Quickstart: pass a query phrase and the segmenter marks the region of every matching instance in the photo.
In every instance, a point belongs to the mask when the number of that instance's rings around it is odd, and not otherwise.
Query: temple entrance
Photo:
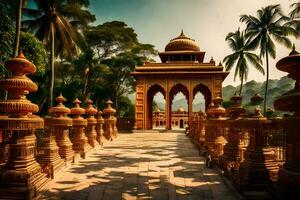
[[[165,129],[165,100],[164,95],[160,92],[159,92],[154,95],[154,96],[152,104],[152,129]]]
[[[136,80],[136,107],[135,112],[136,128],[141,130],[146,129],[151,129],[155,126],[165,124],[165,129],[171,129],[174,127],[181,127],[185,128],[189,125],[192,112],[206,111],[212,99],[222,95],[222,82],[229,73],[224,71],[221,62],[218,66],[212,57],[208,62],[204,62],[205,51],[200,51],[199,45],[192,39],[188,37],[182,32],[179,36],[171,40],[166,46],[165,51],[159,53],[161,63],[146,63],[142,66],[138,66],[132,74]],[[158,109],[162,112],[159,116],[164,116],[165,120],[158,121],[154,121],[153,112],[153,101],[154,95],[159,92],[162,94],[165,100],[165,109]],[[172,110],[172,106],[175,96],[180,93],[186,98],[187,106],[183,108],[183,113],[177,115],[178,120],[173,120],[176,116],[172,116],[172,112],[179,109],[178,107]],[[199,109],[193,110],[193,103],[203,107]]]
[[[171,107],[169,119],[171,120],[171,129],[174,129],[185,128],[185,126],[188,122],[189,114],[189,102],[188,104],[189,93],[188,88],[184,85],[180,83],[178,83],[171,88],[170,93]],[[183,122],[183,124],[180,128],[180,120],[184,121]]]
[[[180,120],[180,124],[179,128],[184,128],[183,121],[183,119]]]
[[[153,124],[155,125],[159,125],[155,128],[164,128],[165,126],[165,114],[164,110],[160,110],[162,106],[161,105],[165,106],[165,91],[160,85],[156,84],[152,86],[151,86],[148,91],[147,94],[148,100],[147,98],[148,106],[148,118],[147,129],[151,129],[153,128]]]

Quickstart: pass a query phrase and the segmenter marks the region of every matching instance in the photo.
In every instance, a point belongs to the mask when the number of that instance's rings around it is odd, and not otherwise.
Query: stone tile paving
[[[120,134],[118,138],[114,141],[105,143],[103,148],[96,149],[85,160],[81,160],[72,166],[57,180],[50,182],[39,199],[92,200],[119,200],[123,199],[128,200],[132,199],[137,200],[151,199],[156,200],[185,200],[208,199],[220,199],[224,200],[235,199],[234,191],[230,190],[216,171],[205,167],[204,159],[198,156],[198,151],[190,141],[183,133],[177,132],[169,132],[165,133],[140,133]]]

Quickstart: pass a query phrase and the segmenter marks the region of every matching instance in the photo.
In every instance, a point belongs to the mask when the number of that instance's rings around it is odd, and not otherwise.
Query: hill
[[[294,81],[286,76],[285,76],[280,79],[273,79],[269,80],[268,92],[267,107],[269,108],[273,108],[273,101],[278,97],[286,92],[290,90],[294,87]],[[257,93],[264,98],[265,82],[257,82],[253,80],[244,84],[242,93],[243,101],[243,105],[246,106],[249,104],[251,97]],[[229,101],[230,101],[230,97],[234,95],[235,91],[239,91],[240,86],[235,87],[230,85],[223,87],[223,98],[224,102]]]

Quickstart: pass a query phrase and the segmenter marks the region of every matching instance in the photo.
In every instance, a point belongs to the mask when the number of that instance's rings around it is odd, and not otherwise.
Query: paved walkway
[[[123,199],[128,200],[134,199],[175,200],[220,199],[224,200],[235,199],[233,193],[226,185],[216,171],[205,167],[203,158],[198,156],[198,152],[194,146],[186,136],[182,133],[175,133],[137,133],[119,134],[119,136],[115,141],[105,143],[103,149],[97,149],[90,155],[85,160],[81,160],[70,168],[55,182],[50,183],[45,191],[42,195],[41,199],[90,200],[119,200]]]

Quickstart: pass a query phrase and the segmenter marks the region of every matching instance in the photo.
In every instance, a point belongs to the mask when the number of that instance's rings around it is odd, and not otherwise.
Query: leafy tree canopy
[[[47,57],[47,53],[45,47],[42,42],[38,40],[35,36],[30,33],[26,32],[22,32],[21,34],[21,38],[20,43],[21,49],[24,54],[28,60],[29,60],[36,65],[37,69],[37,72],[41,74],[44,74],[46,70]]]

